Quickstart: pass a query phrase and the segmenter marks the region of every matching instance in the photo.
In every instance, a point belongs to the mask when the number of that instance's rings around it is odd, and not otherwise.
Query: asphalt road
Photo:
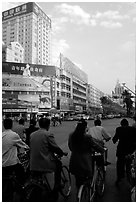
[[[104,196],[100,199],[96,200],[96,202],[130,202],[130,189],[129,184],[128,184],[126,179],[123,180],[117,188],[115,184],[116,176],[116,145],[111,142],[113,141],[109,141],[108,143],[107,141],[108,153],[108,160],[112,163],[107,168],[105,185],[105,189]],[[73,131],[77,122],[73,121],[69,121],[67,122],[63,122],[61,126],[57,127],[51,127],[51,131],[55,134],[55,137],[56,141],[61,148],[69,153],[67,158],[63,158],[63,163],[67,165],[68,165],[69,162],[70,152],[67,144],[69,133]],[[103,119],[102,124],[111,135],[113,138],[115,131],[116,127],[120,125],[120,120],[122,119],[110,119],[108,120],[104,120]],[[72,177],[72,191],[71,195],[68,200],[64,200],[62,196],[59,199],[60,202],[74,202],[76,201],[75,197],[76,195],[75,180],[73,176]],[[89,126],[93,126],[93,120],[87,122]],[[128,119],[131,125],[133,121],[129,119]]]

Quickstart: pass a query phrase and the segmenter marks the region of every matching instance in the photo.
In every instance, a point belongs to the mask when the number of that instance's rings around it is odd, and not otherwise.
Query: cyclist
[[[99,144],[103,147],[105,147],[105,140],[106,142],[110,140],[111,138],[110,134],[106,131],[104,127],[101,126],[101,121],[100,119],[96,119],[95,121],[94,119],[94,125],[96,125],[88,129],[88,134],[89,134],[94,138],[96,139]],[[104,165],[107,165],[111,163],[107,161],[105,161],[104,161]],[[105,155],[105,160],[107,159],[107,150],[106,148]]]
[[[70,172],[75,176],[76,180],[76,185],[79,190],[80,185],[86,180],[86,177],[91,177],[93,173],[93,169],[92,152],[95,151],[103,153],[105,149],[96,143],[94,138],[87,134],[87,123],[85,120],[81,119],[81,121],[79,121],[74,131],[69,136],[68,144],[69,148],[71,151],[70,163],[69,164]]]
[[[5,129],[2,134],[2,176],[11,175],[14,171],[18,181],[22,184],[24,183],[24,172],[23,167],[22,167],[18,158],[17,151],[18,148],[29,149],[29,148],[21,139],[18,134],[12,131],[13,121],[9,118],[8,118],[3,121],[3,125]]]
[[[30,135],[30,169],[33,174],[37,174],[42,175],[46,173],[56,172],[55,173],[55,185],[54,187],[55,197],[57,196],[58,190],[61,186],[60,187],[61,179],[61,170],[62,166],[61,161],[56,158],[54,154],[59,154],[57,155],[62,156],[64,155],[64,153],[56,143],[54,137],[54,135],[49,131],[50,125],[50,119],[48,118],[41,118],[39,121],[39,123],[40,129],[34,132]]]
[[[19,120],[19,124],[14,127],[13,130],[15,132],[19,135],[21,139],[25,142],[26,138],[25,131],[25,125],[24,127],[25,122],[24,118],[22,118]]]
[[[32,133],[39,129],[40,128],[36,127],[36,120],[35,119],[31,119],[30,122],[30,124],[29,129],[28,127],[25,131],[26,135],[26,143],[29,147],[30,145],[30,137],[31,133]]]
[[[125,168],[127,164],[127,160],[125,159],[128,154],[132,154],[136,149],[136,128],[129,126],[128,120],[124,118],[124,119],[121,120],[120,124],[121,126],[116,128],[116,131],[114,136],[113,139],[112,138],[114,145],[117,141],[118,142],[116,154],[117,158],[117,164],[116,162],[117,170],[117,176],[116,185],[118,185],[120,181],[124,178],[125,172]]]

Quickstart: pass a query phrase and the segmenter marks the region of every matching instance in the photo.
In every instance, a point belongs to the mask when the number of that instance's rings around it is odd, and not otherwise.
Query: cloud
[[[51,17],[52,21],[52,32],[54,35],[61,32],[62,31],[63,32],[65,28],[65,24],[70,20],[66,17],[63,17],[59,18],[54,18],[52,19]]]
[[[136,23],[136,18],[135,16],[132,20],[132,22]]]
[[[94,26],[96,25],[96,21],[93,19],[91,19],[91,15],[83,10],[80,6],[76,5],[75,6],[69,5],[65,3],[62,4],[57,6],[56,8],[58,12],[67,16],[69,16],[68,20],[72,23],[77,23],[75,24],[81,25],[81,24]]]
[[[57,65],[60,53],[65,54],[66,52],[70,47],[68,43],[67,44],[66,40],[62,39],[58,40],[57,39],[53,39],[52,44],[52,64]]]
[[[122,26],[123,25],[119,22],[105,21],[103,21],[99,24],[102,26],[108,28],[121,28]]]
[[[129,19],[129,15],[123,14],[125,15],[121,14],[120,13],[118,10],[108,10],[104,12],[101,12],[97,11],[96,14],[92,15],[87,12],[84,11],[80,6],[76,5],[70,5],[66,3],[62,3],[56,7],[56,11],[61,14],[66,16],[66,20],[69,22],[79,25],[95,26],[99,25],[103,26],[107,28],[121,28],[123,25],[120,21],[127,19]],[[60,27],[63,22],[59,20],[57,25]],[[63,19],[63,16],[62,17]]]
[[[127,15],[123,15],[119,14],[119,11],[107,10],[109,11],[102,12],[104,13],[98,12],[94,15],[92,16],[97,19],[102,19],[100,18],[104,19],[102,18],[113,20],[122,20],[127,19],[130,17]]]
[[[132,41],[126,41],[125,43],[121,45],[120,50],[124,52],[130,52],[135,51],[136,47],[136,44]]]

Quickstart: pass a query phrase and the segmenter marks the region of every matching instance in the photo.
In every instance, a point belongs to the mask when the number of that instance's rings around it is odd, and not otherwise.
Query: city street
[[[103,202],[129,202],[130,200],[130,193],[129,186],[126,180],[122,181],[118,187],[115,186],[116,174],[116,155],[115,157],[116,151],[116,145],[113,144],[111,140],[107,143],[108,151],[108,159],[111,163],[112,164],[107,167],[106,180],[105,187],[105,191],[104,195],[102,199],[96,201]],[[62,126],[56,127],[51,127],[51,131],[55,134],[55,137],[56,141],[61,148],[65,151],[69,152],[69,154],[67,158],[63,158],[63,163],[67,164],[68,165],[70,154],[70,152],[67,145],[68,136],[71,131],[73,131],[77,122],[75,121],[67,121],[69,122],[64,122],[63,121]],[[115,131],[115,127],[119,126],[120,122],[121,119],[112,119],[108,120],[104,120],[102,121],[102,125],[106,128],[113,138]],[[70,202],[76,201],[75,198],[75,191],[76,193],[74,177],[72,175],[72,192],[70,198],[66,201]],[[89,121],[88,120],[88,124],[93,127],[93,120]],[[60,201],[65,201],[61,196],[59,200]],[[133,121],[129,119],[128,119],[131,125]]]

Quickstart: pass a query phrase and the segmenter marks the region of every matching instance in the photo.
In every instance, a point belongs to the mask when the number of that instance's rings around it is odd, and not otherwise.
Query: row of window
[[[62,92],[61,91],[61,96],[64,97],[71,98],[71,94],[70,93]]]
[[[75,100],[81,103],[86,103],[86,100],[75,96],[73,96],[73,100]]]
[[[60,77],[61,79],[66,81],[70,83],[71,79],[68,77],[64,75],[61,75]]]
[[[85,92],[86,92],[86,88],[75,82],[73,82],[73,84],[74,88],[82,90]]]
[[[73,92],[74,94],[86,97],[86,93],[81,92],[77,90],[73,89]]]

